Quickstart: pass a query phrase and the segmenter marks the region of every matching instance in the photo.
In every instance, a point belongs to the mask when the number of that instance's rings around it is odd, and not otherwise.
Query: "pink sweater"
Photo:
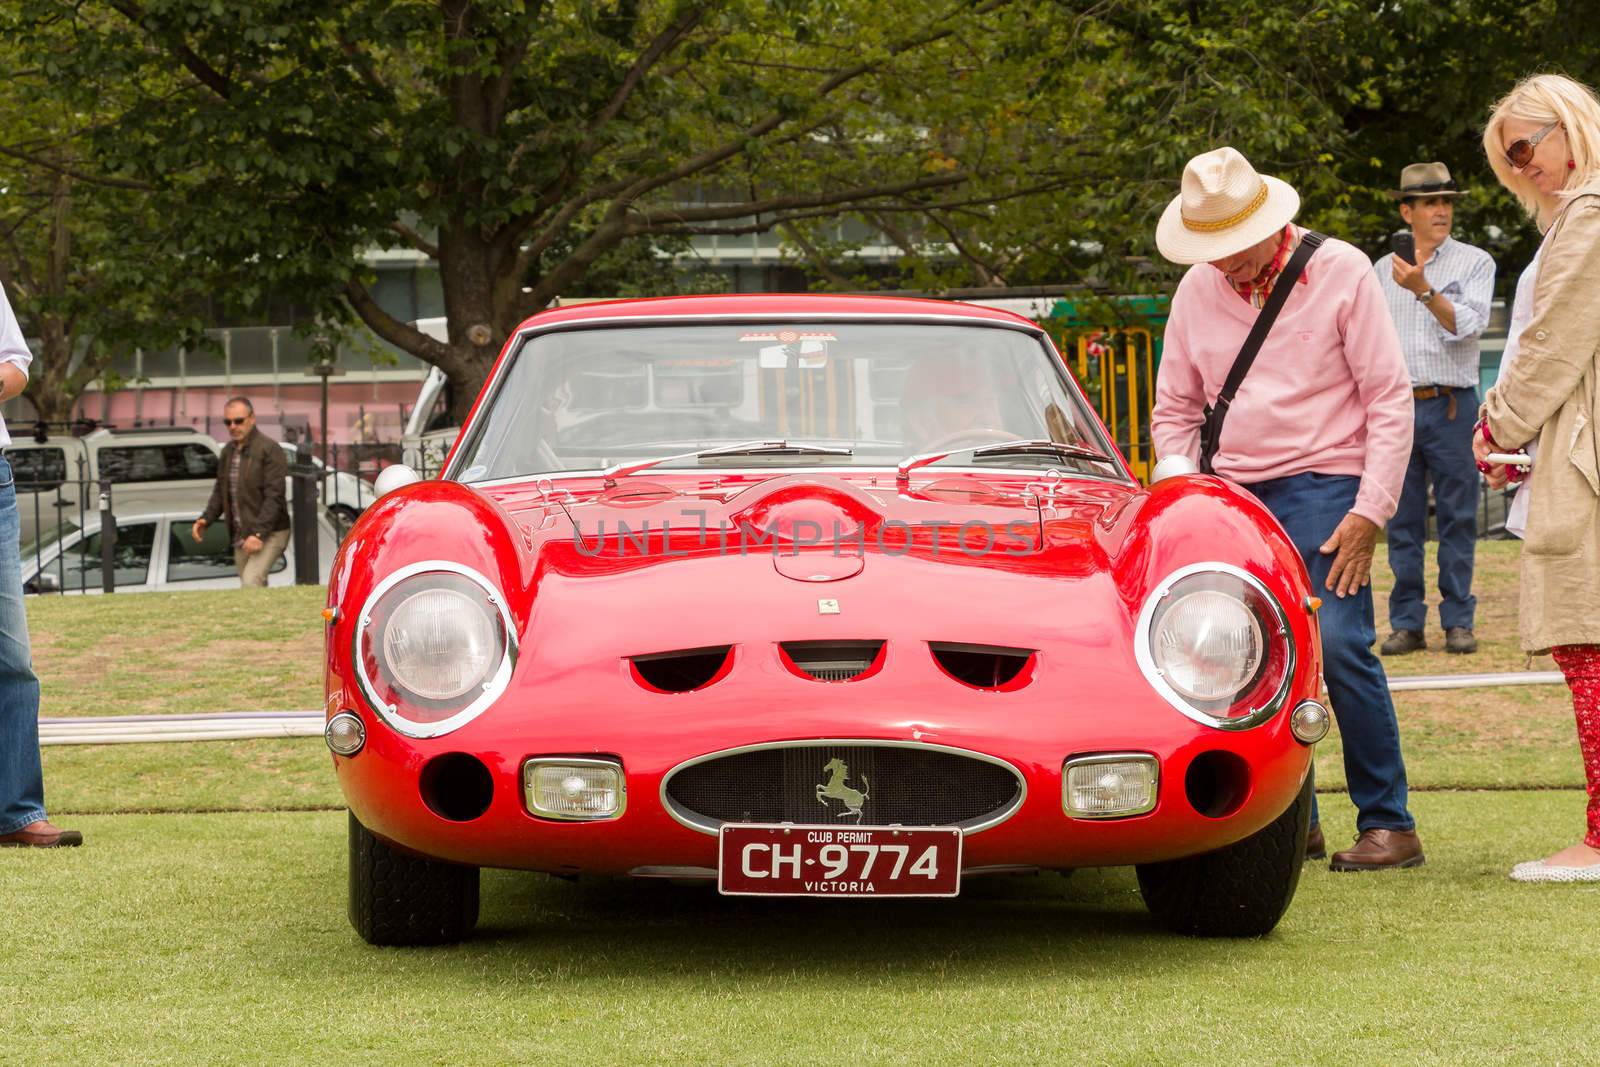
[[[1213,463],[1218,475],[1246,484],[1307,472],[1361,476],[1354,512],[1382,526],[1395,513],[1414,436],[1410,378],[1384,296],[1365,254],[1346,242],[1330,239],[1315,253],[1289,297],[1231,405]],[[1156,455],[1185,454],[1198,462],[1202,407],[1217,396],[1258,312],[1233,291],[1222,273],[1206,263],[1187,271],[1173,298],[1150,425]]]

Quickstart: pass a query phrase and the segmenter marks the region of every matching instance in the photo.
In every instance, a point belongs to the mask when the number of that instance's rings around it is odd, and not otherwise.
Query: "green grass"
[[[202,1062],[515,1063],[1264,1063],[1579,1064],[1593,1061],[1591,1020],[1600,984],[1592,953],[1600,886],[1524,887],[1508,882],[1504,870],[1576,832],[1581,800],[1575,793],[1438,793],[1416,798],[1431,860],[1423,870],[1383,875],[1335,875],[1311,864],[1284,923],[1261,941],[1198,941],[1163,934],[1147,917],[1127,870],[973,881],[954,902],[735,902],[700,888],[485,872],[481,931],[464,945],[430,950],[375,950],[358,941],[344,917],[344,818],[338,813],[94,817],[82,820],[90,844],[75,852],[6,855],[0,867],[6,966],[0,969],[5,1061],[32,1064]],[[1349,834],[1348,816],[1329,814],[1330,837]]]
[[[35,667],[42,684],[41,715],[55,716],[188,713],[242,710],[284,710],[321,708],[324,587],[299,587],[84,597],[29,597],[28,612]]]
[[[0,1062],[30,1064],[224,1062],[850,1063],[1588,1063],[1600,974],[1592,959],[1600,886],[1521,887],[1504,878],[1509,865],[1573,841],[1581,830],[1582,793],[1515,791],[1516,786],[1574,786],[1582,780],[1565,688],[1509,688],[1400,694],[1398,703],[1428,867],[1391,875],[1336,875],[1310,864],[1285,922],[1261,941],[1200,941],[1165,935],[1147,917],[1128,869],[972,881],[955,902],[762,902],[726,900],[703,888],[485,871],[483,917],[474,939],[446,950],[377,950],[360,943],[344,917],[344,814],[339,794],[319,738],[45,749],[50,807],[89,835],[84,850],[0,854]],[[48,715],[303,708],[320,705],[321,589],[34,600],[29,606]],[[1480,544],[1480,655],[1421,654],[1387,663],[1396,674],[1523,669],[1515,635],[1515,544]],[[1324,796],[1323,823],[1335,844],[1354,833],[1350,804]],[[1342,781],[1336,735],[1318,749],[1319,785],[1335,790]],[[1466,784],[1510,792],[1425,791]]]

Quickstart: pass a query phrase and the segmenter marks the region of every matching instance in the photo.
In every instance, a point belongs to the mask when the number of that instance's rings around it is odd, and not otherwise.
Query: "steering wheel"
[[[918,451],[927,452],[944,451],[1021,440],[1019,435],[1002,429],[985,427],[973,427],[953,432],[930,442]]]

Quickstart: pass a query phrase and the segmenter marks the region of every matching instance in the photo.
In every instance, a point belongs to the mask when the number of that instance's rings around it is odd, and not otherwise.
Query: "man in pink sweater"
[[[1333,870],[1374,870],[1419,866],[1424,857],[1407,804],[1407,782],[1396,717],[1381,664],[1370,648],[1376,639],[1369,577],[1377,532],[1396,510],[1411,446],[1413,421],[1410,379],[1386,302],[1365,254],[1345,242],[1327,238],[1310,256],[1230,404],[1212,462],[1215,473],[1248,489],[1274,514],[1302,555],[1315,587],[1327,591],[1320,611],[1325,681],[1343,741],[1348,788],[1358,811],[1356,844],[1332,857]],[[1247,336],[1305,231],[1291,224],[1300,202],[1290,185],[1258,174],[1236,149],[1222,148],[1194,158],[1185,168],[1181,192],[1165,210],[1157,231],[1157,245],[1168,260],[1191,265],[1172,299],[1150,428],[1156,453],[1199,459],[1203,408],[1215,402]],[[1314,809],[1307,858],[1326,856],[1325,842]]]

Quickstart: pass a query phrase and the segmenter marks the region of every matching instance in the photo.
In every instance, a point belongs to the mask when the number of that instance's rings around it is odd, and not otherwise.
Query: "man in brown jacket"
[[[231,439],[221,452],[217,480],[206,508],[191,530],[194,541],[201,542],[205,528],[220,517],[226,518],[242,586],[266,587],[268,572],[286,550],[290,535],[290,520],[285,497],[287,462],[281,445],[256,430],[253,407],[246,397],[232,397],[224,407],[224,422]]]

